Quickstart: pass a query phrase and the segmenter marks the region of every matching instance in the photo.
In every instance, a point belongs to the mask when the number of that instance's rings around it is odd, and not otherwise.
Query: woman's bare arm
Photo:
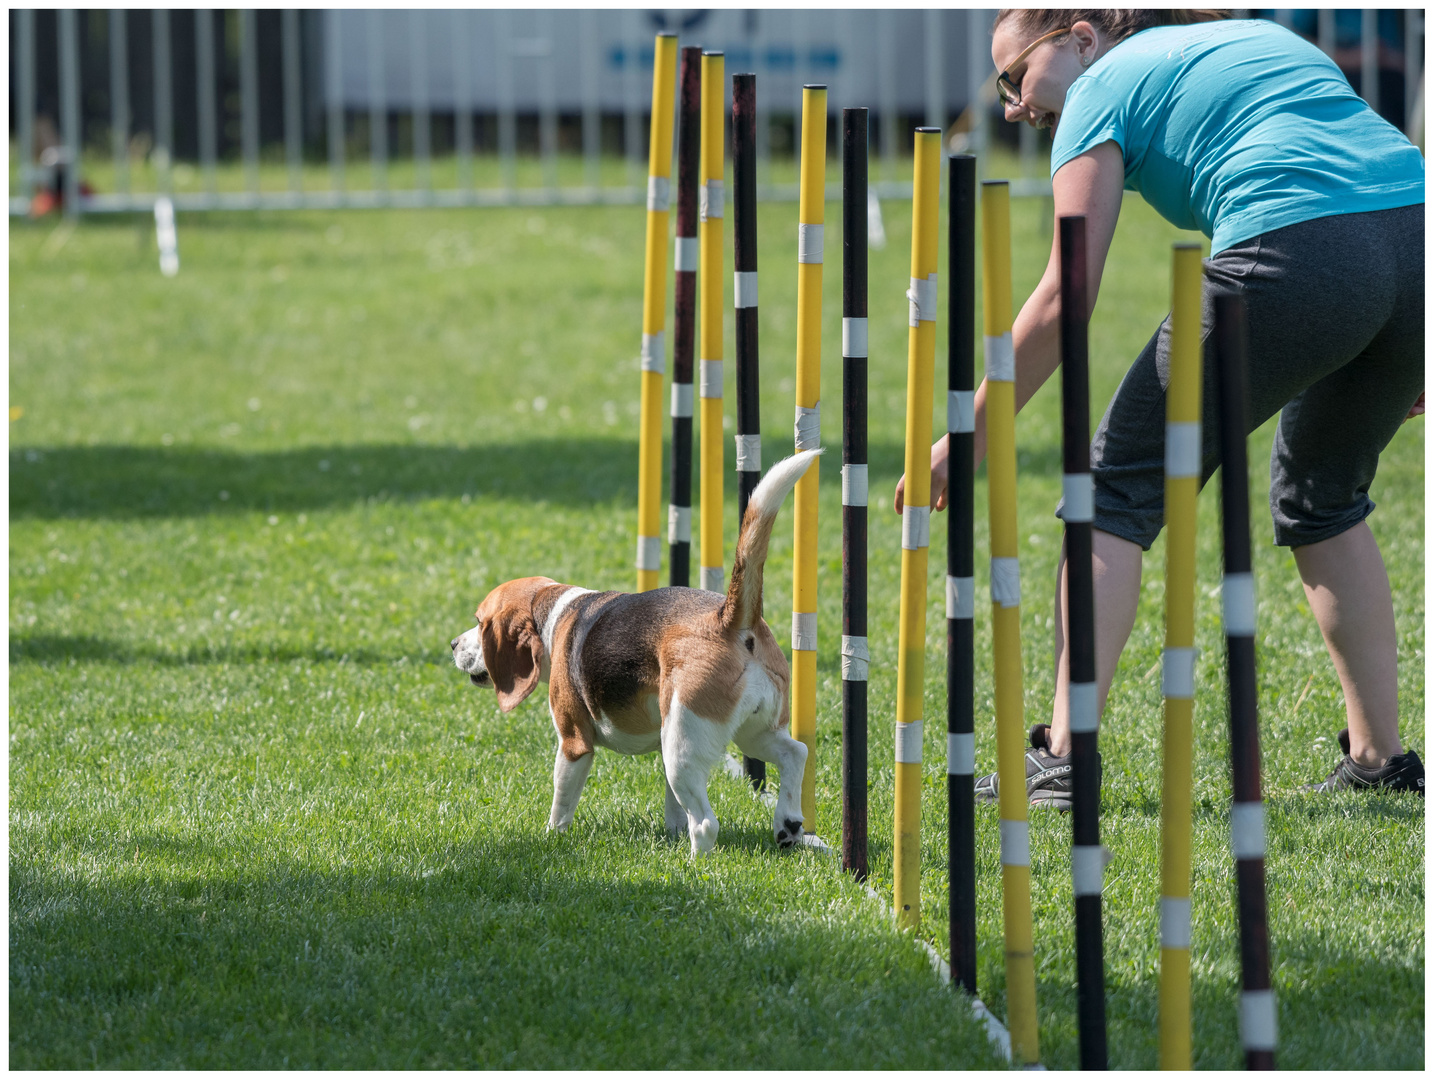
[[[1064,164],[1052,180],[1056,218],[1083,214],[1087,220],[1088,301],[1093,309],[1120,208],[1124,176],[1123,157],[1117,144],[1110,140]],[[1060,358],[1059,321],[1060,306],[1059,247],[1057,238],[1041,280],[1016,317],[1013,328],[1016,381],[1016,408],[1022,408],[1058,367]],[[947,481],[946,440],[943,435],[932,447],[932,492],[934,509],[945,509]],[[975,394],[974,464],[978,466],[985,456],[985,379]],[[904,475],[896,488],[894,507],[899,514],[903,507]]]

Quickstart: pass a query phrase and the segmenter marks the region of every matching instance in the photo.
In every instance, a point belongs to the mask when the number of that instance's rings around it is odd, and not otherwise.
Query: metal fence
[[[644,200],[653,37],[660,30],[678,31],[681,42],[725,51],[728,70],[758,73],[759,196],[795,198],[795,175],[772,164],[789,160],[800,139],[800,87],[805,81],[829,85],[830,124],[846,105],[870,106],[880,194],[909,195],[898,164],[917,124],[937,126],[980,155],[997,138],[1008,139],[1032,172],[1039,155],[1036,132],[1020,124],[1018,137],[999,117],[988,58],[992,9],[874,11],[292,10],[11,10],[11,129],[17,150],[10,213],[27,213],[35,191],[52,187],[69,213],[149,211],[163,194],[180,210],[636,202]],[[1393,85],[1403,97],[1404,127],[1422,119],[1422,11],[1306,11],[1256,12],[1303,31],[1341,62],[1371,104],[1388,112]],[[1049,191],[1049,181],[1035,176],[1017,185],[1016,194]],[[90,190],[85,172],[104,174],[103,190]],[[1358,24],[1351,62],[1351,15]]]

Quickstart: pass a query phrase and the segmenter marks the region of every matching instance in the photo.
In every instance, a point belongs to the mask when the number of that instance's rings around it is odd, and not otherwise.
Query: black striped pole
[[[736,456],[739,522],[744,519],[750,495],[761,479],[756,222],[756,101],[755,74],[745,73],[732,76],[732,149],[734,188],[734,286],[737,413]],[[761,792],[765,782],[766,763],[754,757],[744,757],[745,771],[754,789]]]
[[[1255,593],[1252,573],[1246,438],[1247,427],[1246,330],[1243,298],[1224,294],[1214,299],[1214,331],[1220,411],[1221,485],[1225,564],[1222,592],[1227,651],[1233,801],[1231,821],[1232,845],[1236,866],[1242,973],[1242,989],[1239,1024],[1248,1069],[1274,1069],[1277,1032],[1275,1003],[1269,977],[1269,951],[1264,856],[1265,846],[1264,810],[1261,795],[1255,647]]]
[[[695,302],[699,244],[697,236],[700,133],[701,48],[693,46],[681,49],[679,93],[680,101],[677,208],[675,254],[674,366],[671,407],[673,452],[668,521],[670,585],[688,587],[690,580],[693,395],[693,363],[696,314]]]
[[[1072,869],[1074,890],[1080,1068],[1100,1070],[1108,1069],[1104,982],[1101,888],[1104,862],[1099,837],[1100,769],[1098,750],[1098,702],[1096,678],[1092,540],[1093,499],[1089,447],[1088,295],[1085,216],[1064,216],[1059,221],[1061,363],[1064,465],[1062,514],[1065,524],[1067,706],[1072,742]]]
[[[948,531],[946,600],[947,632],[948,852],[951,980],[976,994],[976,936],[974,777],[974,472],[976,157],[967,154],[949,157],[948,272],[950,276],[948,358]]]
[[[843,505],[842,765],[842,857],[844,869],[863,882],[868,876],[867,849],[867,680],[869,656],[867,638],[867,527],[868,479],[867,418],[868,362],[867,330],[868,200],[868,110],[864,107],[843,109],[843,450],[842,483]]]

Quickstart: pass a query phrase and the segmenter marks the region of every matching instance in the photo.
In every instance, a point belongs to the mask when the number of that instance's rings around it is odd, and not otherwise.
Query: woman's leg
[[[1397,675],[1397,638],[1389,579],[1376,541],[1366,522],[1326,540],[1292,548],[1310,606],[1319,625],[1345,694],[1351,758],[1362,766],[1376,768],[1403,751],[1398,732]]]
[[[1120,656],[1135,624],[1141,581],[1143,551],[1139,545],[1095,528],[1092,532],[1092,554],[1096,633],[1097,705],[1099,712],[1103,710]],[[1048,744],[1049,751],[1057,757],[1070,754],[1070,741],[1067,688],[1069,681],[1069,656],[1066,631],[1067,610],[1066,606],[1067,582],[1065,548],[1063,544],[1058,567],[1058,586],[1055,609],[1056,686]]]

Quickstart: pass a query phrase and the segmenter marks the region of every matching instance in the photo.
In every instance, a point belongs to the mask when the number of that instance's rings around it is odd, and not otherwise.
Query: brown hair
[[[1183,25],[1229,18],[1234,14],[1228,9],[1120,9],[1098,10],[1056,9],[1017,9],[1000,9],[995,20],[994,27],[1009,19],[1014,19],[1019,30],[1034,38],[1085,20],[1102,31],[1112,46],[1141,31],[1158,26]]]

